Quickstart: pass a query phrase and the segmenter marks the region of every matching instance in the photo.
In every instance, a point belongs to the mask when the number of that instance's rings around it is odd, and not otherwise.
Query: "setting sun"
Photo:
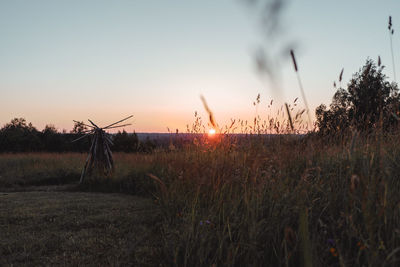
[[[215,128],[214,130],[213,128],[209,130],[209,135],[214,135],[216,133]]]

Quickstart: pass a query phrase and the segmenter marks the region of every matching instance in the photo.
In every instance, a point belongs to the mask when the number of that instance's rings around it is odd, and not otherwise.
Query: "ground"
[[[18,192],[0,192],[0,266],[13,266],[66,265],[70,266],[89,265],[97,266],[102,265],[122,266],[139,264],[143,265],[152,264],[142,256],[151,254],[153,245],[148,237],[155,234],[157,223],[157,210],[150,199],[121,194],[110,194],[60,191],[57,187],[36,188],[42,191]]]

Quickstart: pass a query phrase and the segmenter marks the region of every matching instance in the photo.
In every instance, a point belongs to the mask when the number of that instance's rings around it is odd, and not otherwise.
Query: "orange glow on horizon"
[[[215,135],[216,131],[215,129],[211,128],[209,131],[209,135],[211,136]]]

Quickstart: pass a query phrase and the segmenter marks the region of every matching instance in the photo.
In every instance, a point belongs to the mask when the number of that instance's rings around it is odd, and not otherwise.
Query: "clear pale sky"
[[[126,128],[127,131],[148,132],[166,132],[167,127],[184,131],[187,124],[192,124],[195,110],[205,119],[206,114],[199,98],[200,94],[204,95],[219,124],[224,125],[231,118],[250,119],[255,113],[253,102],[260,92],[261,104],[258,108],[258,114],[265,118],[267,111],[267,102],[274,97],[277,105],[301,96],[290,60],[282,60],[280,92],[260,77],[255,66],[254,53],[261,44],[268,48],[269,39],[263,37],[257,13],[238,0],[135,0],[127,1],[83,0],[62,1],[52,0],[0,0],[0,127],[15,117],[24,117],[40,130],[47,124],[54,124],[59,130],[72,128],[74,120],[85,120],[89,118],[102,125],[116,121],[128,115],[134,114],[133,125]],[[297,0],[288,2],[281,21],[283,30],[277,38],[282,44],[287,40],[296,42],[295,50],[301,76],[312,114],[319,103],[329,104],[335,90],[332,85],[344,67],[344,85],[369,57],[375,60],[380,55],[389,77],[393,78],[387,22],[390,14],[393,18],[394,35],[392,40],[399,78],[400,72],[400,0],[343,0],[339,1]]]

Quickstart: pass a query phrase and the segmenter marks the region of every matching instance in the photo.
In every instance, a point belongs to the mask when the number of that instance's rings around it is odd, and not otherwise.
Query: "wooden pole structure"
[[[91,129],[84,132],[84,135],[72,141],[75,142],[82,139],[87,136],[91,136],[92,140],[88,155],[83,169],[81,175],[80,179],[80,183],[83,183],[86,174],[91,175],[94,170],[96,170],[98,174],[102,174],[106,176],[110,175],[114,169],[114,162],[112,157],[112,153],[110,148],[113,144],[112,139],[104,130],[127,126],[132,124],[128,124],[118,125],[118,124],[132,117],[132,115],[102,128],[98,126],[92,121],[89,118],[88,120],[91,125],[83,124]]]

